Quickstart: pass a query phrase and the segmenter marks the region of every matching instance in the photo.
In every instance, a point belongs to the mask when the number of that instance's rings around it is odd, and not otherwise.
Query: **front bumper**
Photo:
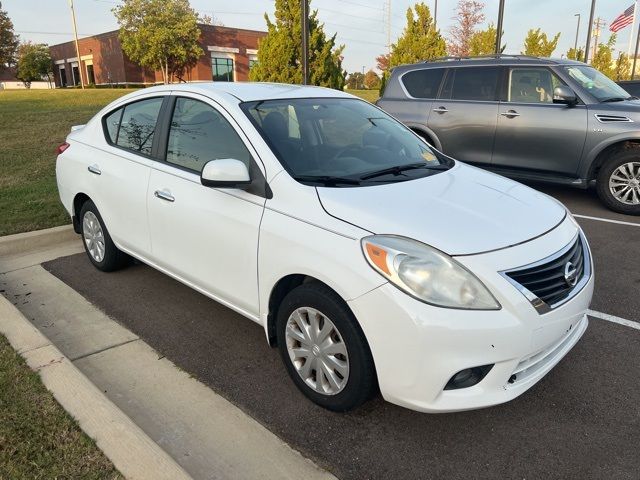
[[[544,314],[539,314],[525,297],[498,272],[549,256],[570,242],[576,235],[578,227],[570,218],[557,228],[544,236],[521,245],[490,253],[456,258],[478,276],[494,294],[503,307],[497,311],[469,311],[434,307],[416,300],[388,283],[349,302],[365,333],[374,358],[381,392],[386,400],[411,409],[426,412],[447,412],[487,407],[511,400],[530,388],[558,363],[577,342],[588,326],[586,312],[592,297],[594,281],[593,273],[580,291],[567,302]],[[485,378],[472,387],[450,390],[443,389],[453,375],[465,369],[490,364],[494,365]]]

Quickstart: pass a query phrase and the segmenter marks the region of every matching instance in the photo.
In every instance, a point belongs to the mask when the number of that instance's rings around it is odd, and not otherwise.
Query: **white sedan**
[[[56,170],[60,197],[83,239],[89,259],[99,270],[110,271],[123,267],[133,256],[262,325],[269,343],[279,349],[290,376],[304,394],[319,405],[339,412],[353,408],[379,391],[386,400],[422,412],[440,412],[479,408],[507,401],[523,393],[550,371],[580,339],[588,324],[586,313],[594,285],[591,254],[583,232],[565,208],[550,197],[510,180],[460,163],[432,149],[411,131],[376,107],[343,92],[319,88],[271,84],[204,83],[153,87],[127,95],[107,106],[84,126],[75,127],[60,147]]]

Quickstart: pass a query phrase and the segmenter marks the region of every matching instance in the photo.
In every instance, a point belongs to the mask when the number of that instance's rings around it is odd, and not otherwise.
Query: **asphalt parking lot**
[[[263,328],[145,265],[135,265],[114,274],[99,273],[82,254],[47,262],[44,267],[146,341],[166,357],[244,410],[303,454],[343,479],[382,478],[527,478],[586,478],[637,479],[640,463],[637,446],[640,435],[640,391],[637,378],[640,371],[640,331],[593,317],[584,338],[554,370],[531,390],[513,402],[488,409],[463,413],[435,415],[421,414],[390,405],[377,398],[348,415],[328,412],[306,400],[291,383],[276,351],[266,345]],[[535,186],[563,201],[577,217],[591,243],[596,271],[596,288],[592,310],[640,322],[640,218],[613,214],[599,204],[593,192]],[[584,217],[596,217],[626,223],[613,223]]]

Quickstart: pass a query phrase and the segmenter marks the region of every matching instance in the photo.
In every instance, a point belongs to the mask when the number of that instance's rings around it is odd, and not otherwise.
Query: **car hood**
[[[447,171],[416,180],[383,185],[353,188],[317,188],[320,201],[328,214],[376,234],[395,234],[418,240],[451,255],[466,255],[494,250],[518,244],[544,234],[555,227],[564,219],[566,212],[563,206],[548,196],[509,179],[457,162],[456,166]]]

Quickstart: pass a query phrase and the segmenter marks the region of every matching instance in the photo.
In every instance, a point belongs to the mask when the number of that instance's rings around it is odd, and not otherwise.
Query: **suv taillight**
[[[66,142],[64,142],[58,146],[56,150],[57,154],[58,155],[62,154],[65,150],[69,148],[70,144]]]

